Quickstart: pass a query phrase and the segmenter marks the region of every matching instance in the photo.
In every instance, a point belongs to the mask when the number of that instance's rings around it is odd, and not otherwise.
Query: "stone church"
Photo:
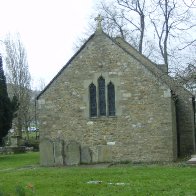
[[[96,31],[89,38],[78,51],[57,74],[41,93],[37,96],[37,111],[39,120],[40,138],[40,164],[46,166],[71,165],[86,163],[85,164],[109,162],[150,162],[175,161],[177,157],[191,154],[195,151],[194,112],[194,96],[184,88],[176,83],[165,71],[161,65],[157,65],[141,54],[128,43],[119,37],[115,38],[111,38],[102,30],[100,17],[99,17]]]

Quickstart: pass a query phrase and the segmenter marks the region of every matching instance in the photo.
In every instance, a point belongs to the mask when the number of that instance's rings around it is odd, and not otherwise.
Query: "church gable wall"
[[[54,80],[46,91],[40,96],[39,101],[40,133],[40,139],[48,138],[49,139],[63,139],[65,143],[73,140],[78,142],[82,146],[88,146],[92,152],[92,162],[122,161],[173,161],[176,157],[176,135],[174,115],[175,111],[173,101],[171,97],[170,89],[141,64],[125,52],[107,37],[103,34],[99,34],[90,40],[84,49],[79,53],[64,71]],[[98,90],[98,79],[101,75],[104,78],[106,87],[111,81],[115,89],[115,116],[108,117],[108,110],[107,87],[106,90],[106,116],[99,116],[99,107],[97,113],[97,117],[90,118],[89,113],[89,85],[93,83]]]

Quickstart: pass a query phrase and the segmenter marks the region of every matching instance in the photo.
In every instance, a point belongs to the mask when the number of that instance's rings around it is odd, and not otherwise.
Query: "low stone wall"
[[[26,151],[26,147],[24,146],[15,147],[9,146],[5,146],[7,147],[0,147],[0,154],[10,154],[25,153]]]

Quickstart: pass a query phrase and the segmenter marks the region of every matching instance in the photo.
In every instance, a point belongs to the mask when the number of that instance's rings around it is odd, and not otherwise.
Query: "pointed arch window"
[[[103,76],[100,76],[97,80],[97,85],[96,85],[92,82],[89,86],[89,115],[90,117],[107,116],[115,116],[116,114],[116,106],[115,101],[116,103],[115,90],[115,86],[113,82],[111,80],[107,85]]]
[[[108,89],[108,97],[107,95],[108,99],[108,115],[111,116],[115,116],[115,90],[114,85],[110,80],[110,82],[107,87]]]
[[[99,106],[98,104],[99,108],[99,115],[102,116],[106,116],[106,107],[105,92],[105,80],[101,75],[98,79],[98,88],[99,102]]]
[[[97,108],[96,93],[96,87],[92,82],[89,86],[89,90],[90,104],[90,109],[89,107],[90,111],[90,117],[96,117],[97,115]]]

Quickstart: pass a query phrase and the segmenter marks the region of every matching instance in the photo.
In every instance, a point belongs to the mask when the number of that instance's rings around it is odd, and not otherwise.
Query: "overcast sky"
[[[93,11],[95,0],[19,0],[0,0],[0,41],[8,33],[20,33],[22,41],[27,51],[30,72],[34,80],[33,84],[34,86],[38,84],[40,79],[44,79],[46,84],[51,80],[66,63],[74,53],[73,49],[74,43],[80,35],[84,33],[88,25],[89,18]]]

